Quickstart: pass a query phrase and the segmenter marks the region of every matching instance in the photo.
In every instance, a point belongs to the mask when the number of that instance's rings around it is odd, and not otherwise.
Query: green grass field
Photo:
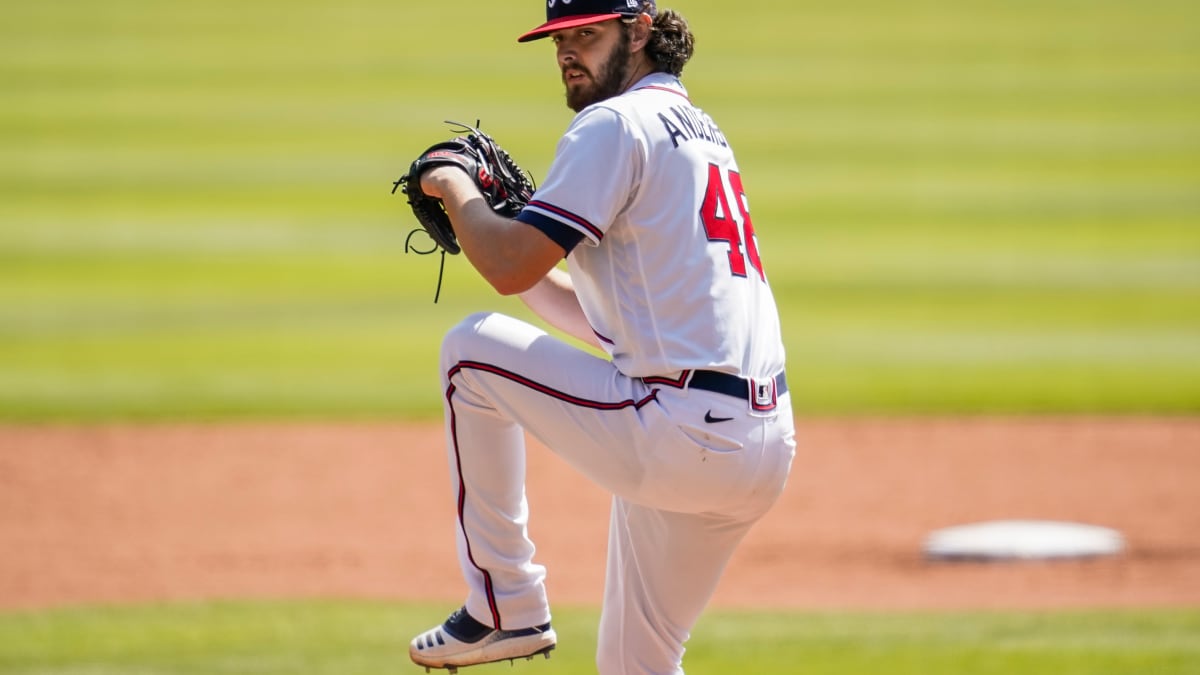
[[[227,0],[191,3],[69,1],[7,4],[0,27],[0,422],[330,417],[433,419],[440,411],[435,357],[441,333],[468,312],[491,308],[529,316],[515,299],[495,298],[461,259],[449,259],[441,303],[432,304],[438,262],[402,253],[413,220],[390,186],[417,152],[447,133],[442,120],[481,121],[537,177],[543,176],[568,117],[548,45],[517,46],[513,38],[538,20],[539,3]],[[799,413],[1200,413],[1200,5],[1182,0],[984,0],[961,2],[726,3],[680,0],[698,35],[698,53],[684,76],[695,100],[717,119],[739,153],[766,265],[783,313],[794,401]],[[879,615],[713,612],[698,628],[687,662],[690,673],[1146,675],[1200,672],[1200,615],[1195,611]],[[404,641],[446,608],[346,603],[248,603],[0,614],[0,673],[25,675],[288,674],[408,672]],[[550,664],[522,665],[522,672],[590,673],[595,611],[582,608],[556,616],[564,644]]]
[[[470,310],[491,308],[526,315],[518,300],[496,298],[461,258],[449,259],[442,303],[433,305],[437,260],[402,254],[413,219],[390,186],[416,152],[448,133],[442,119],[480,120],[537,176],[545,175],[559,131],[569,123],[548,44],[517,45],[513,37],[538,19],[537,4],[462,2],[450,11],[438,3],[218,1],[183,6],[119,0],[13,5],[0,33],[0,420],[278,417],[433,418],[439,409],[434,358],[441,333]],[[696,101],[717,118],[739,153],[769,274],[781,304],[797,410],[803,413],[1044,412],[1195,413],[1200,407],[1200,9],[1190,1],[858,2],[747,5],[736,12],[715,1],[680,2],[698,35],[698,53],[684,75]]]
[[[877,672],[898,675],[1148,675],[1194,674],[1200,659],[1200,611],[1144,612],[1123,611],[1102,613],[822,614],[712,612],[700,622],[684,661],[689,675],[726,675],[730,673],[776,673],[784,675],[854,675]],[[406,637],[422,630],[445,607],[407,607],[365,602],[294,602],[269,604],[226,603],[120,609],[77,609],[27,615],[0,615],[0,673],[7,675],[296,675],[368,675],[424,672],[408,662]],[[554,617],[560,645],[549,661],[483,666],[469,670],[474,675],[506,673],[572,675],[594,673],[596,611],[576,608],[558,611]]]

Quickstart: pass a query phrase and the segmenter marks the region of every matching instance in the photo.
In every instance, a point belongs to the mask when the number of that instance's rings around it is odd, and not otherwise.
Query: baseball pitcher
[[[725,133],[691,98],[679,78],[693,51],[693,36],[683,16],[647,0],[547,0],[545,22],[517,38],[520,43],[549,37],[570,109],[574,111],[543,184],[532,190],[513,161],[480,130],[422,153],[399,182],[421,222],[451,254],[459,251],[500,294],[517,294],[544,322],[599,349],[605,358],[556,338],[536,326],[495,312],[470,315],[446,334],[441,353],[446,435],[459,562],[466,585],[466,602],[446,620],[411,640],[410,657],[428,670],[550,655],[556,644],[545,577],[527,530],[524,435],[526,431],[612,495],[605,587],[595,664],[602,675],[665,675],[682,673],[684,646],[739,542],[776,501],[786,482],[795,447],[780,322],[753,224],[748,188]]]

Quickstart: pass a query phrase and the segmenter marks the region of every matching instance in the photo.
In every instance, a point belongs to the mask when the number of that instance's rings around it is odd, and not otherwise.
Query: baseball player
[[[495,312],[472,315],[447,332],[441,350],[447,450],[457,517],[457,558],[468,588],[465,604],[445,621],[411,640],[410,657],[428,670],[548,655],[556,645],[543,567],[534,561],[525,494],[526,431],[612,495],[606,577],[595,664],[602,675],[662,675],[682,673],[684,645],[736,547],[784,489],[795,448],[778,315],[754,231],[746,186],[728,140],[714,121],[693,103],[678,77],[692,53],[693,37],[683,16],[647,0],[547,0],[545,22],[517,38],[521,42],[551,38],[569,106],[576,114],[560,141],[547,177],[514,220],[495,214],[466,172],[452,166],[435,167],[416,176],[424,193],[442,199],[462,249],[474,268],[503,295],[517,294],[544,322],[600,350],[607,359],[556,338],[530,324]]]

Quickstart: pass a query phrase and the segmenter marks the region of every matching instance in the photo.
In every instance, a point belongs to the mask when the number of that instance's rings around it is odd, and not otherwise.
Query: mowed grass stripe
[[[712,675],[733,672],[840,675],[886,672],[907,675],[1028,673],[1032,675],[1114,675],[1133,672],[1173,675],[1193,672],[1200,662],[1200,647],[1194,639],[1200,620],[1194,610],[1027,613],[855,613],[755,612],[714,610],[700,620],[683,661],[689,674]],[[422,604],[316,601],[312,602],[186,604],[166,607],[86,608],[0,615],[0,672],[9,675],[66,675],[70,673],[240,673],[244,675],[279,675],[295,673],[354,675],[409,669],[406,641],[445,608]],[[560,645],[548,662],[519,665],[569,675],[594,673],[596,610],[567,607],[556,609],[554,619]],[[511,672],[508,662],[477,667],[481,674]]]

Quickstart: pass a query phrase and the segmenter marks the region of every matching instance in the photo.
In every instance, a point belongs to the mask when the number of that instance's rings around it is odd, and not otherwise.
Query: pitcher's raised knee
[[[495,312],[479,312],[470,315],[454,326],[444,335],[441,346],[441,365],[443,374],[464,358],[468,358],[474,350],[470,347],[479,340],[481,327]]]

